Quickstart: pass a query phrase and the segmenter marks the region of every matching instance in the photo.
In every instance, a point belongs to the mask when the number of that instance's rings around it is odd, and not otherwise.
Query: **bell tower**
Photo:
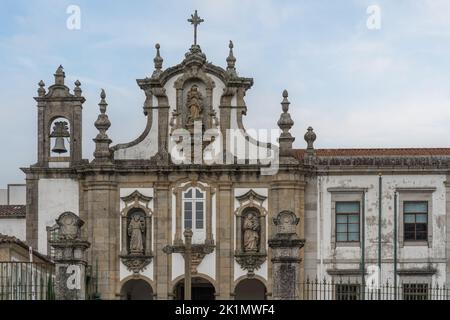
[[[77,80],[72,94],[69,89],[65,84],[65,73],[63,67],[59,66],[54,75],[56,81],[46,91],[44,81],[39,81],[38,97],[35,97],[38,109],[38,161],[35,166],[39,167],[56,168],[66,168],[71,166],[80,162],[82,158],[82,106],[85,101],[80,87],[81,83]]]

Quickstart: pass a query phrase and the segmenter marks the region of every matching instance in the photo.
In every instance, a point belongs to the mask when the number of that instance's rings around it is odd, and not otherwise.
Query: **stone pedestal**
[[[299,220],[293,212],[283,212],[273,221],[278,228],[276,235],[268,241],[269,246],[272,250],[272,255],[273,291],[272,295],[274,300],[296,300],[300,298],[299,292],[300,292],[298,275],[299,275],[301,259],[300,256],[300,249],[304,246],[305,240],[299,239],[297,235],[294,231],[294,227],[298,224]]]
[[[56,300],[86,300],[86,265],[87,267],[86,250],[90,247],[90,243],[81,239],[81,226],[85,223],[79,217],[72,213],[64,213],[56,220],[58,227],[54,239],[49,243],[55,249],[55,292]]]
[[[51,245],[56,250],[55,261],[55,273],[56,277],[55,282],[55,292],[56,300],[86,300],[86,271],[87,261],[85,255],[85,251],[89,248],[90,244],[85,241],[66,241],[62,242],[52,242]]]

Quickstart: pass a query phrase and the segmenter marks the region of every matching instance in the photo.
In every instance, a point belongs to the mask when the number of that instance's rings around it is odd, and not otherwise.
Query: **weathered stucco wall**
[[[40,253],[47,254],[47,234],[46,227],[52,226],[56,223],[55,221],[63,212],[72,212],[77,215],[79,215],[79,182],[73,179],[40,179],[38,189],[39,190],[38,199],[38,250]]]
[[[24,218],[2,218],[4,219],[0,219],[0,234],[11,236],[18,238],[23,241],[26,241],[26,219]]]
[[[444,182],[447,176],[443,175],[383,175],[382,182],[382,281],[392,277],[393,273],[394,209],[394,193],[397,188],[436,188],[432,193],[432,210],[431,214],[432,230],[432,241],[431,246],[423,245],[412,245],[398,246],[398,269],[426,269],[430,267],[438,270],[433,276],[433,282],[444,283],[446,276],[446,192]],[[340,188],[344,189],[361,188],[367,189],[365,205],[365,214],[366,232],[365,243],[366,268],[370,265],[376,265],[378,260],[378,203],[379,193],[378,188],[379,178],[377,174],[371,175],[343,175],[318,177],[318,192],[322,199],[319,205],[317,221],[319,230],[324,230],[318,235],[317,240],[321,245],[322,250],[317,251],[318,266],[317,270],[318,276],[326,276],[326,269],[358,269],[361,257],[361,246],[334,246],[332,239],[332,212],[332,194],[328,188]],[[398,219],[398,226],[403,222]]]

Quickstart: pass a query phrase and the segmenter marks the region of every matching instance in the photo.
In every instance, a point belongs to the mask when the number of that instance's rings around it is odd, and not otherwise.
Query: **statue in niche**
[[[243,226],[243,242],[244,252],[259,252],[260,229],[260,225],[258,217],[252,211],[245,216]]]
[[[188,123],[190,124],[194,123],[194,121],[201,119],[201,114],[203,110],[203,99],[197,85],[193,85],[187,95],[187,105],[189,112],[188,119]]]
[[[143,237],[145,229],[145,218],[138,214],[133,214],[128,226],[129,246],[130,254],[134,255],[138,254],[139,255],[144,253],[144,241]]]

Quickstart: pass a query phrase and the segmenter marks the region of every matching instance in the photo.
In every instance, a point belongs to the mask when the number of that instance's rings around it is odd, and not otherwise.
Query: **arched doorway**
[[[235,300],[266,300],[266,288],[264,284],[260,280],[254,279],[244,279],[238,283],[235,289]]]
[[[213,285],[207,280],[199,277],[194,277],[196,278],[192,278],[192,300],[215,300],[215,289]],[[184,279],[178,282],[174,289],[175,300],[184,300]]]
[[[121,292],[121,300],[153,300],[153,292],[152,288],[146,281],[139,279],[133,279],[126,282],[123,286]]]

